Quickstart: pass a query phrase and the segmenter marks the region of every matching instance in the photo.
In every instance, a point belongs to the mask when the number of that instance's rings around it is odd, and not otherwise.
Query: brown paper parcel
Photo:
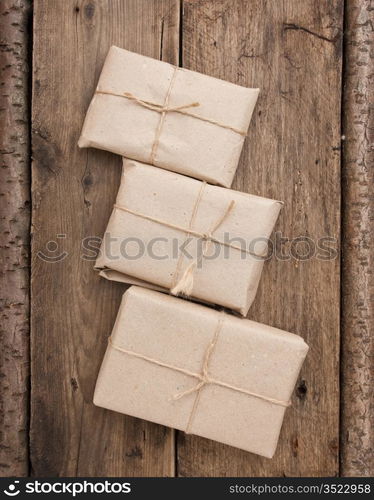
[[[134,161],[125,158],[121,183],[116,202],[104,236],[96,266],[107,279],[169,290],[175,295],[191,296],[201,301],[221,305],[245,315],[255,297],[267,249],[267,241],[271,234],[281,207],[280,202],[215,186],[181,175]]]
[[[109,51],[94,95],[88,110],[78,145],[82,147],[96,147],[163,168],[221,185],[230,187],[236,170],[244,140],[258,95],[259,90],[246,88],[134,53],[112,46]]]
[[[211,439],[267,457],[272,457],[275,451],[285,411],[289,401],[308,347],[301,337],[278,329],[217,311],[207,307],[154,291],[133,286],[124,295],[97,381],[94,397],[94,405],[144,419]]]

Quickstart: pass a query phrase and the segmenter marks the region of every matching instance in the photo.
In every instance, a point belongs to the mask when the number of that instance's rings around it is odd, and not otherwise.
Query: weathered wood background
[[[1,186],[2,248],[0,462],[1,475],[70,476],[319,476],[374,474],[373,381],[372,286],[372,249],[369,242],[374,230],[370,196],[373,172],[373,100],[373,14],[368,0],[136,0],[34,0],[32,12],[29,0],[5,0],[0,4],[1,42]],[[124,287],[101,279],[92,270],[93,261],[82,259],[82,239],[103,234],[119,182],[120,157],[97,150],[79,150],[76,142],[108,48],[113,44],[246,86],[262,88],[233,188],[286,201],[277,229],[288,239],[329,237],[336,258],[303,260],[294,254],[304,252],[303,243],[294,244],[291,260],[273,258],[265,267],[260,289],[249,317],[302,335],[311,348],[294,393],[293,404],[286,417],[276,455],[271,461],[204,439],[93,407],[92,398],[96,377]],[[29,178],[31,182],[32,217],[30,228]],[[290,252],[287,243],[277,251]],[[32,103],[28,92],[32,82]]]

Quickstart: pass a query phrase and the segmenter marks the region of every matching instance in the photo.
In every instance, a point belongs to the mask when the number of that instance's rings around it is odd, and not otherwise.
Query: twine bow
[[[193,103],[178,106],[174,106],[162,105],[143,100],[138,98],[129,92],[124,92],[123,96],[150,110],[155,111],[160,113],[175,112],[181,112],[186,109],[200,106],[199,102],[191,102]]]
[[[198,255],[196,259],[186,268],[181,278],[177,281],[183,259],[183,254],[180,255],[174,275],[174,285],[171,289],[171,293],[174,295],[182,294],[188,296],[192,294],[194,279],[194,273],[198,265],[207,254],[213,239],[213,234],[221,225],[230,214],[235,205],[234,200],[231,200],[225,211],[212,227],[208,233],[202,233],[201,237],[204,241],[204,247],[201,256]],[[206,183],[202,184],[201,194],[197,201],[197,207],[200,202],[201,196]],[[190,221],[190,230],[195,218],[195,213]],[[188,237],[189,231],[186,232],[186,237]]]
[[[206,117],[195,114],[188,111],[192,108],[200,106],[200,102],[190,102],[192,103],[176,106],[169,106],[169,102],[177,73],[180,68],[172,66],[174,71],[165,98],[164,103],[160,104],[141,99],[128,92],[119,93],[97,89],[95,94],[111,95],[116,97],[120,97],[128,99],[147,109],[160,113],[160,117],[152,146],[148,163],[156,166],[156,156],[164,123],[166,114],[171,112],[178,113],[227,129],[235,133],[245,137],[247,132]]]
[[[197,411],[201,393],[201,389],[208,384],[216,385],[237,392],[277,405],[285,407],[290,406],[290,402],[279,400],[253,392],[213,378],[209,376],[209,367],[212,355],[217,343],[219,334],[222,329],[225,313],[222,312],[222,315],[218,322],[212,339],[205,351],[203,361],[201,373],[196,373],[186,369],[174,366],[144,355],[121,347],[113,343],[110,336],[108,340],[109,345],[114,349],[128,355],[171,370],[190,376],[200,381],[193,387],[173,396],[172,399],[177,401],[191,394],[196,393],[194,401],[185,430],[186,433],[190,433],[193,421]]]
[[[162,225],[174,229],[181,231],[185,233],[185,241],[191,235],[200,238],[204,240],[204,247],[202,253],[195,258],[187,267],[180,278],[179,278],[183,262],[183,256],[182,252],[179,256],[176,268],[171,281],[170,292],[174,295],[181,295],[189,296],[192,294],[194,282],[194,274],[197,267],[206,255],[212,242],[235,249],[253,256],[259,259],[265,259],[265,257],[257,254],[239,246],[218,239],[214,237],[214,233],[222,224],[231,213],[235,205],[234,200],[231,200],[222,214],[208,232],[200,232],[193,229],[193,227],[204,191],[207,183],[202,181],[198,195],[195,202],[189,224],[187,228],[174,224],[165,221],[130,209],[119,204],[115,204],[114,208]]]

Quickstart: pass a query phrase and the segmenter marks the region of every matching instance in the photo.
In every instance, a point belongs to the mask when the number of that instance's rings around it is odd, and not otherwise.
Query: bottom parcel
[[[133,286],[125,292],[96,384],[94,404],[106,408],[211,439],[270,458],[275,452],[285,411],[287,407],[308,347],[301,337],[287,332],[155,291]]]

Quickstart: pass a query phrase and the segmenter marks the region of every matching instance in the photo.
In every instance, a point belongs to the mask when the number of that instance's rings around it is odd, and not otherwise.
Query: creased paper
[[[127,283],[130,276],[131,283],[154,286],[192,297],[202,301],[223,306],[245,315],[254,299],[267,253],[267,244],[281,207],[281,202],[210,185],[194,179],[134,161],[126,159],[123,166],[123,174],[116,202],[104,236],[96,266],[106,278]]]
[[[247,88],[181,68],[113,46],[109,51],[94,95],[88,110],[79,142],[79,147],[96,147],[163,168],[221,185],[230,187],[236,170],[245,137],[257,98],[259,90]],[[161,108],[171,110],[161,112]]]
[[[198,435],[271,458],[275,451],[286,405],[289,401],[308,347],[301,337],[261,324],[224,313],[161,293],[133,286],[124,294],[118,315],[102,365],[95,389],[94,403],[98,406],[144,419]],[[209,356],[206,382],[196,389],[199,379],[186,373],[201,374],[209,345],[216,334],[215,345]],[[232,389],[232,387],[258,395],[253,396]]]

